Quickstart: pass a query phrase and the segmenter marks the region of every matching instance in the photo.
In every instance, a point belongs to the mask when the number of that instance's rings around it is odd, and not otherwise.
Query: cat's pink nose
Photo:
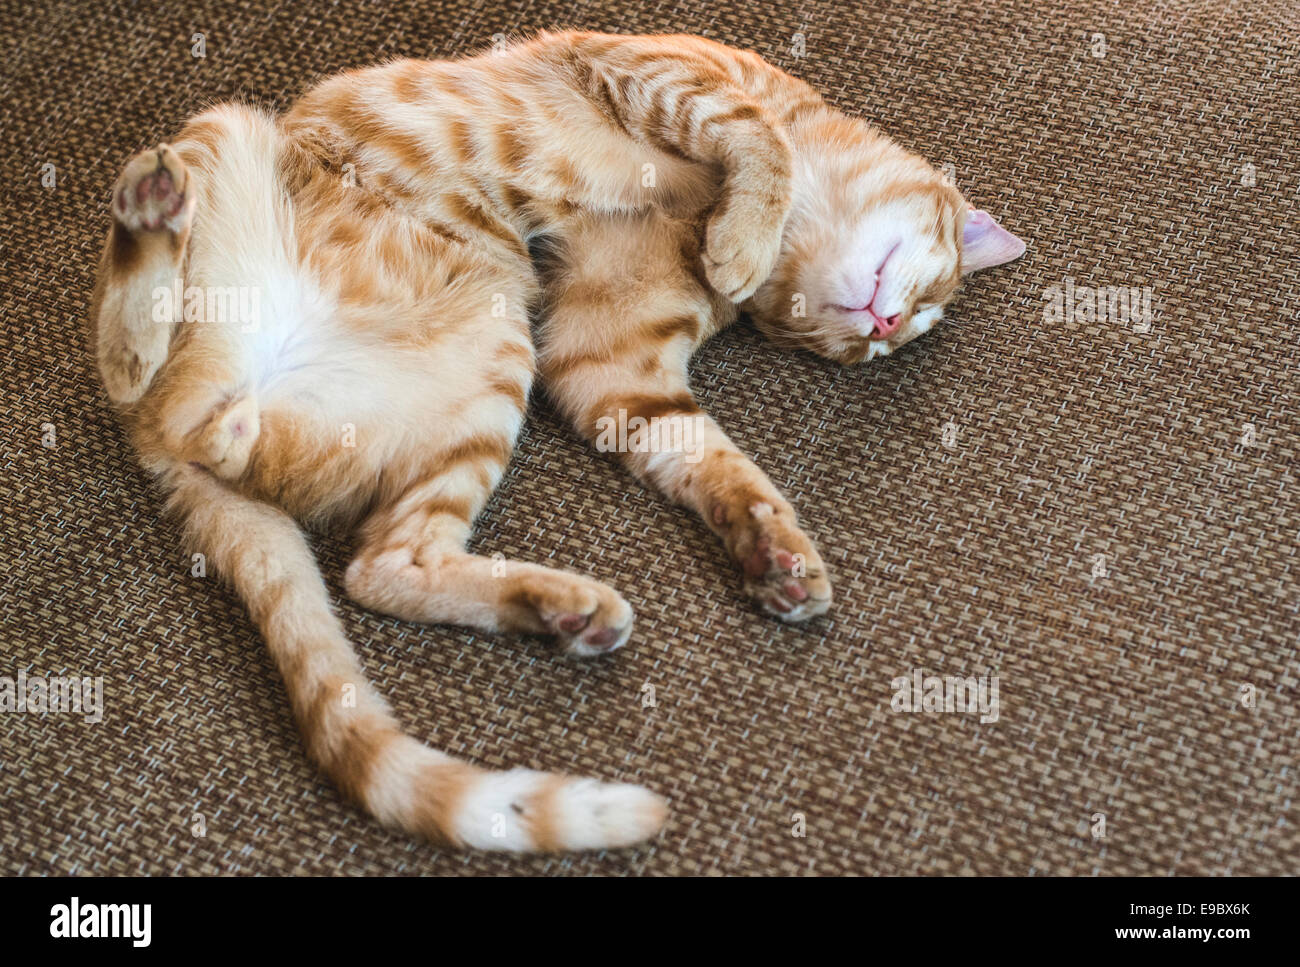
[[[878,318],[872,334],[881,338],[886,338],[896,332],[901,327],[901,314],[895,314],[885,319]]]

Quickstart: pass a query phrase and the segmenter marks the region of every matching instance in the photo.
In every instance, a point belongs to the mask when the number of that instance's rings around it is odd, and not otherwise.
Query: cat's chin
[[[869,340],[866,353],[862,358],[862,362],[868,362],[878,357],[886,356],[932,329],[942,316],[942,306],[931,306],[918,311],[888,340],[874,339]]]

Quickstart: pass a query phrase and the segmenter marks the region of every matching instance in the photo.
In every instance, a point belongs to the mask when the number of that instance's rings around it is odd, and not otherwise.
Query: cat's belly
[[[502,383],[518,387],[517,396],[525,400],[531,378],[528,373],[508,373],[490,363],[511,340],[509,332],[484,331],[446,340],[436,347],[408,348],[328,329],[273,348],[270,358],[258,354],[256,392],[263,430],[243,482],[262,498],[274,500],[296,515],[306,517],[354,516],[353,511],[381,496],[387,501],[437,470],[438,455],[453,450],[459,442],[484,434],[515,439],[523,413],[509,394],[501,394]]]
[[[400,491],[418,477],[435,471],[439,454],[478,433],[513,439],[521,422],[534,367],[526,310],[536,286],[526,259],[505,257],[490,247],[440,236],[398,212],[358,207],[322,188],[319,195],[286,196],[277,184],[262,185],[254,204],[222,176],[211,187],[192,240],[181,299],[185,308],[169,357],[136,422],[155,466],[178,460],[204,465],[232,484],[304,518],[354,514],[383,491]]]
[[[525,318],[493,313],[492,292],[475,294],[449,287],[446,298],[419,303],[410,292],[386,291],[373,304],[357,305],[314,282],[309,274],[264,274],[252,295],[209,275],[200,293],[229,289],[228,309],[212,320],[196,316],[184,325],[159,384],[162,400],[153,419],[171,456],[206,465],[203,453],[196,462],[192,449],[233,406],[246,415],[229,423],[237,438],[226,449],[248,448],[240,468],[208,466],[244,491],[308,520],[353,519],[376,500],[390,500],[417,481],[437,472],[439,457],[469,439],[491,436],[514,442],[532,380],[532,350]]]

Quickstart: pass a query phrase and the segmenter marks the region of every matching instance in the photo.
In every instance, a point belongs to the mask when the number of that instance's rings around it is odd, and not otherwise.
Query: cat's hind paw
[[[260,433],[260,412],[256,400],[250,396],[242,396],[216,411],[200,432],[196,461],[222,479],[235,480],[244,473]]]
[[[170,145],[162,144],[154,148],[140,153],[130,160],[123,171],[114,190],[112,209],[114,218],[132,234],[150,233],[165,230],[177,233],[188,227],[194,211],[195,198],[187,168]]]

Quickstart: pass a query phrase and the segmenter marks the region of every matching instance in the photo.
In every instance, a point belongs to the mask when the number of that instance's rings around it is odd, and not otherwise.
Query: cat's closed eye
[[[888,354],[933,328],[954,296],[964,273],[1017,258],[1025,247],[984,212],[972,211],[958,192],[930,164],[886,141],[868,139],[863,143],[861,164],[875,167],[875,176],[844,180],[839,193],[813,192],[797,197],[787,229],[786,248],[791,254],[754,298],[755,319],[764,333],[780,345],[810,350],[848,364]]]

